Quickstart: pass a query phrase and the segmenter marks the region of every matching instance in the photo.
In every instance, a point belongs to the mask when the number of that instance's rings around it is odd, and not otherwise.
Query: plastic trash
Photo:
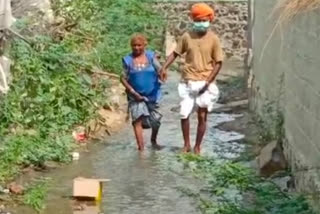
[[[87,138],[86,131],[85,133],[85,128],[83,127],[79,127],[74,131],[73,131],[72,135],[74,139],[78,142],[84,142]]]
[[[72,157],[74,161],[79,160],[80,156],[81,155],[77,152],[73,152],[72,155]]]

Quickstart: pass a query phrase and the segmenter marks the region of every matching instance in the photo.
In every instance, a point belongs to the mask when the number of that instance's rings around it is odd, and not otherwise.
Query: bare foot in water
[[[199,155],[200,155],[200,147],[196,146],[194,148],[194,154]]]
[[[145,151],[144,150],[144,148],[142,147],[138,147],[138,151],[141,152]]]
[[[191,152],[191,147],[189,146],[184,146],[182,150],[183,153],[187,153]]]
[[[153,140],[151,141],[152,145],[152,148],[156,150],[160,150],[164,148],[165,147],[160,145],[156,142],[158,141]]]
[[[139,144],[138,146],[138,150],[141,152],[144,151],[144,144]]]

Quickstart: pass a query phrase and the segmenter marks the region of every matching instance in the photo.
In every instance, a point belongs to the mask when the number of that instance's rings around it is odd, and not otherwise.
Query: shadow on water
[[[202,185],[199,180],[183,172],[183,165],[177,161],[177,156],[183,144],[178,112],[171,111],[179,105],[179,100],[176,88],[178,83],[178,74],[171,73],[170,80],[164,87],[165,95],[163,99],[161,108],[164,116],[161,129],[159,135],[159,142],[166,147],[160,151],[153,151],[149,143],[144,153],[137,152],[133,134],[130,126],[128,125],[119,133],[107,139],[107,142],[94,145],[91,152],[81,154],[80,160],[62,169],[54,170],[56,171],[48,176],[53,176],[53,183],[48,198],[47,206],[43,213],[50,214],[72,214],[83,213],[72,210],[71,202],[68,197],[72,192],[72,181],[76,176],[107,178],[112,180],[105,185],[103,192],[103,200],[101,203],[101,213],[122,214],[148,214],[152,213],[167,214],[193,214],[200,213],[195,204],[189,197],[184,197],[178,189],[181,187],[187,187],[195,190],[200,189]],[[222,159],[227,158],[236,158],[239,154],[245,150],[244,146],[236,142],[245,136],[235,132],[226,132],[222,131],[217,128],[218,124],[232,120],[242,115],[218,114],[210,114],[208,120],[209,122],[208,131],[203,145],[202,154]],[[196,118],[193,114],[191,129],[192,138],[194,141],[196,129]],[[22,213],[27,214],[32,212],[23,208],[19,209],[17,213]],[[146,140],[149,140],[149,134],[146,134]],[[88,213],[98,213],[96,210]]]

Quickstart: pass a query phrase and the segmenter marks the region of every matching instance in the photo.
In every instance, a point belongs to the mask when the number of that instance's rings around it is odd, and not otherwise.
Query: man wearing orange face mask
[[[185,63],[183,67],[181,81],[178,87],[179,95],[181,99],[180,108],[181,125],[184,139],[184,145],[183,152],[191,152],[189,116],[197,108],[198,120],[198,124],[196,140],[194,148],[194,154],[200,154],[201,145],[206,129],[207,117],[207,113],[211,111],[215,102],[218,101],[219,91],[215,83],[216,77],[222,67],[223,53],[219,39],[216,34],[209,29],[210,25],[214,18],[214,12],[211,7],[204,3],[199,3],[192,6],[190,15],[193,21],[191,30],[183,34],[179,40],[175,51],[170,55],[160,71],[161,80],[165,81],[167,77],[167,69],[174,61],[177,57],[185,54]]]

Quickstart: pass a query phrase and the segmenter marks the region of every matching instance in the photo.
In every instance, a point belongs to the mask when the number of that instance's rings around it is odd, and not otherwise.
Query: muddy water
[[[121,132],[107,139],[105,143],[94,145],[90,153],[81,153],[80,160],[62,169],[57,170],[49,176],[53,177],[52,188],[49,195],[47,207],[43,213],[48,214],[66,214],[77,213],[72,210],[71,202],[68,198],[72,192],[72,179],[78,176],[102,178],[107,178],[112,180],[105,185],[103,192],[104,196],[100,205],[101,213],[120,214],[148,214],[152,213],[167,214],[195,214],[200,213],[197,209],[196,205],[189,197],[184,197],[178,189],[181,187],[187,187],[193,189],[197,189],[201,188],[201,183],[196,179],[189,175],[183,173],[183,169],[176,157],[180,150],[183,144],[178,113],[176,111],[178,106],[179,100],[176,88],[179,79],[177,74],[170,74],[170,80],[164,87],[164,94],[161,110],[164,116],[158,142],[166,147],[160,151],[151,150],[149,142],[145,152],[141,153],[137,152],[133,134],[130,125],[126,126]],[[235,142],[245,136],[234,132],[223,132],[217,128],[218,124],[227,121],[233,120],[242,115],[211,114],[208,119],[208,130],[204,143],[202,151],[203,155],[208,155],[218,159],[231,158],[237,157],[244,149],[241,144]],[[192,120],[192,139],[195,139],[196,125],[196,119],[194,114]],[[20,207],[16,213],[20,213],[29,214],[34,213],[26,208]],[[146,141],[149,140],[149,134],[146,134]]]

